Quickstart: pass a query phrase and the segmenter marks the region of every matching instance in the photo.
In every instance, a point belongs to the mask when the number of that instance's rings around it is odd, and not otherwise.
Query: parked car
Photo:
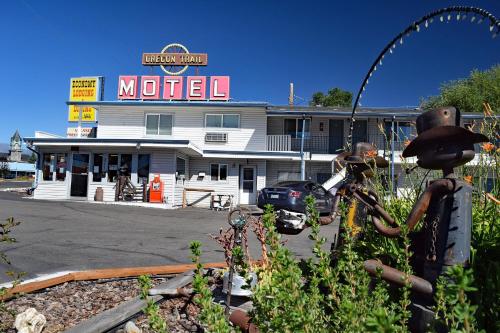
[[[258,207],[263,209],[267,203],[273,205],[277,214],[277,230],[283,233],[294,234],[300,233],[306,226],[306,208],[305,199],[308,195],[312,195],[315,199],[316,203],[316,208],[321,216],[330,216],[332,212],[334,197],[331,193],[325,190],[320,184],[310,181],[284,181],[261,190],[258,197]]]

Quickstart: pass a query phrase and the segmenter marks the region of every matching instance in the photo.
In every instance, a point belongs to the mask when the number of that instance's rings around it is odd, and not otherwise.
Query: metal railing
[[[267,151],[291,151],[291,136],[289,135],[267,135]]]
[[[304,139],[304,151],[317,154],[338,154],[342,152],[347,138],[346,137],[342,138],[323,135],[324,136],[309,136]],[[290,151],[299,152],[301,148],[301,138],[293,138],[289,135],[267,135],[267,151]],[[391,148],[390,142],[386,142],[387,137],[379,133],[369,133],[368,138],[353,138],[353,142],[362,141],[366,141],[374,144],[378,149],[383,151],[390,150]],[[404,150],[406,143],[403,141],[394,141],[394,151],[400,151]]]

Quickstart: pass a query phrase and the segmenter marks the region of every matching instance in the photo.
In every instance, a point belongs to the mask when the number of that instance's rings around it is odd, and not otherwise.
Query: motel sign
[[[225,101],[229,100],[230,76],[212,76],[207,78],[206,76],[189,76],[185,77],[179,76],[120,76],[118,84],[118,99],[123,100],[137,99],[148,100],[157,100],[161,99],[166,100],[204,100]],[[209,81],[208,92],[207,91],[207,79]]]

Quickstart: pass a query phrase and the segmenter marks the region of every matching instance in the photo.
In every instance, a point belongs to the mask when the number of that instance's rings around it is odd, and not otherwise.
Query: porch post
[[[305,131],[306,121],[305,114],[303,114],[302,124],[301,139],[301,151],[300,149],[301,157],[301,179],[302,181],[305,180],[305,166],[304,149]]]

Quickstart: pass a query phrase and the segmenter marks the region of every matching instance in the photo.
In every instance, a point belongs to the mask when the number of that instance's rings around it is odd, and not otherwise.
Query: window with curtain
[[[210,128],[240,128],[240,115],[236,114],[207,114],[205,117],[205,127]]]
[[[289,135],[293,138],[301,138],[302,136],[303,119],[297,118],[293,118],[295,119],[285,119],[284,122],[284,133],[285,135]],[[309,139],[310,135],[310,125],[311,121],[310,119],[306,119],[305,124],[304,137]]]
[[[171,135],[172,133],[173,119],[173,115],[155,114],[146,114],[146,135]]]
[[[215,163],[210,165],[210,169],[211,179],[213,181],[222,181],[227,180],[227,172],[228,168],[227,164],[219,164]]]

